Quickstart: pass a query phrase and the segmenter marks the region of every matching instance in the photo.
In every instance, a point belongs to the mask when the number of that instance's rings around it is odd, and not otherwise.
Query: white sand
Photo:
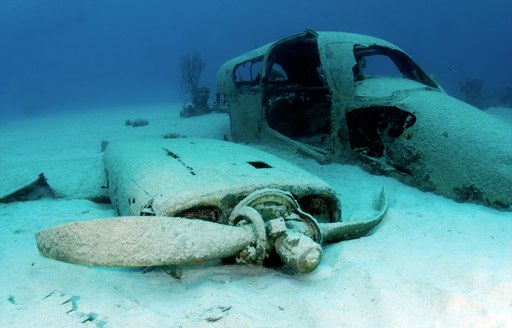
[[[66,222],[116,216],[110,207],[79,198],[92,193],[101,194],[101,140],[158,136],[170,132],[191,136],[221,138],[229,131],[228,115],[216,114],[186,119],[178,118],[179,105],[155,108],[135,108],[41,117],[0,123],[0,194],[16,187],[20,182],[35,179],[38,173],[45,172],[49,182],[63,198],[0,204],[0,327],[512,327],[512,212],[502,212],[471,204],[463,204],[409,187],[393,179],[371,175],[354,166],[337,164],[321,165],[312,160],[288,153],[280,155],[326,180],[338,190],[343,206],[343,216],[348,218],[369,207],[382,185],[390,197],[390,210],[381,225],[369,236],[324,247],[324,257],[318,269],[309,275],[292,275],[270,268],[212,263],[183,268],[183,277],[177,281],[158,268],[146,273],[141,269],[126,268],[94,268],[63,263],[41,257],[36,248],[34,234],[38,230]],[[149,119],[149,126],[134,128],[124,126],[124,119]],[[259,148],[279,153],[277,149],[261,146]],[[512,113],[505,114],[499,115],[511,119]]]

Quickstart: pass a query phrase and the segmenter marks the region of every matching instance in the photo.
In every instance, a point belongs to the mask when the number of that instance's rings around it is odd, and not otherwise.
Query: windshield
[[[370,78],[381,76],[407,78],[434,88],[438,88],[438,85],[409,57],[401,51],[381,46],[368,46],[354,45],[354,53],[356,64],[352,69],[354,76],[354,81],[359,81]]]

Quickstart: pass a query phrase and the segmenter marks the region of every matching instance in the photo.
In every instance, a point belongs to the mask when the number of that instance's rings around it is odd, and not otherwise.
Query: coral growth
[[[192,105],[183,106],[183,109],[179,115],[183,117],[188,117],[205,114],[211,112],[212,110],[208,103],[210,89],[208,88],[199,86],[199,81],[202,73],[206,65],[206,61],[199,53],[189,54],[184,56],[181,61],[181,85],[183,92],[191,94]]]

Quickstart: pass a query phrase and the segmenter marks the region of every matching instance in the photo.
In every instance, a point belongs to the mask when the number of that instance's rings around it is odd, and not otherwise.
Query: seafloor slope
[[[5,193],[44,172],[59,198],[0,204],[0,326],[5,327],[236,327],[512,327],[512,212],[503,212],[471,204],[462,204],[433,194],[421,192],[390,178],[370,175],[357,167],[338,164],[321,165],[310,159],[269,147],[259,147],[276,153],[318,175],[334,186],[342,201],[344,218],[348,218],[369,207],[383,185],[391,199],[387,217],[374,232],[366,237],[325,247],[323,260],[317,270],[307,275],[291,275],[274,269],[213,263],[184,268],[182,279],[176,280],[160,269],[93,268],[62,263],[41,257],[37,251],[34,235],[37,230],[67,222],[114,216],[114,211],[107,205],[101,205],[82,198],[102,190],[101,141],[176,133],[189,136],[221,138],[229,131],[228,116],[220,114],[184,119],[178,116],[179,106],[154,108],[134,108],[39,117],[0,123],[0,191]],[[124,119],[134,119],[141,116],[150,121],[148,126],[133,128],[124,126]],[[498,111],[504,119],[510,120],[511,115]]]

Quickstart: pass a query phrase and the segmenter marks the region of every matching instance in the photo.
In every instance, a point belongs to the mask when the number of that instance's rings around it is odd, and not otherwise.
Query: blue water
[[[245,1],[237,0],[215,1],[198,0],[184,1],[154,0],[150,1],[58,0],[0,0],[0,116],[27,115],[48,110],[89,108],[93,106],[116,106],[178,102],[186,100],[179,86],[179,62],[183,54],[199,51],[208,61],[200,83],[214,89],[216,71],[223,62],[255,47],[288,35],[301,32],[306,27],[322,30],[343,31],[373,35],[387,40],[398,45],[407,52],[450,93],[460,97],[458,83],[466,78],[482,80],[485,91],[495,94],[512,85],[512,70],[509,60],[512,56],[512,45],[510,41],[512,2],[504,0],[470,1],[446,0],[412,1],[408,0],[384,1],[379,0],[351,1],[330,0],[326,1],[289,0],[285,1]]]

